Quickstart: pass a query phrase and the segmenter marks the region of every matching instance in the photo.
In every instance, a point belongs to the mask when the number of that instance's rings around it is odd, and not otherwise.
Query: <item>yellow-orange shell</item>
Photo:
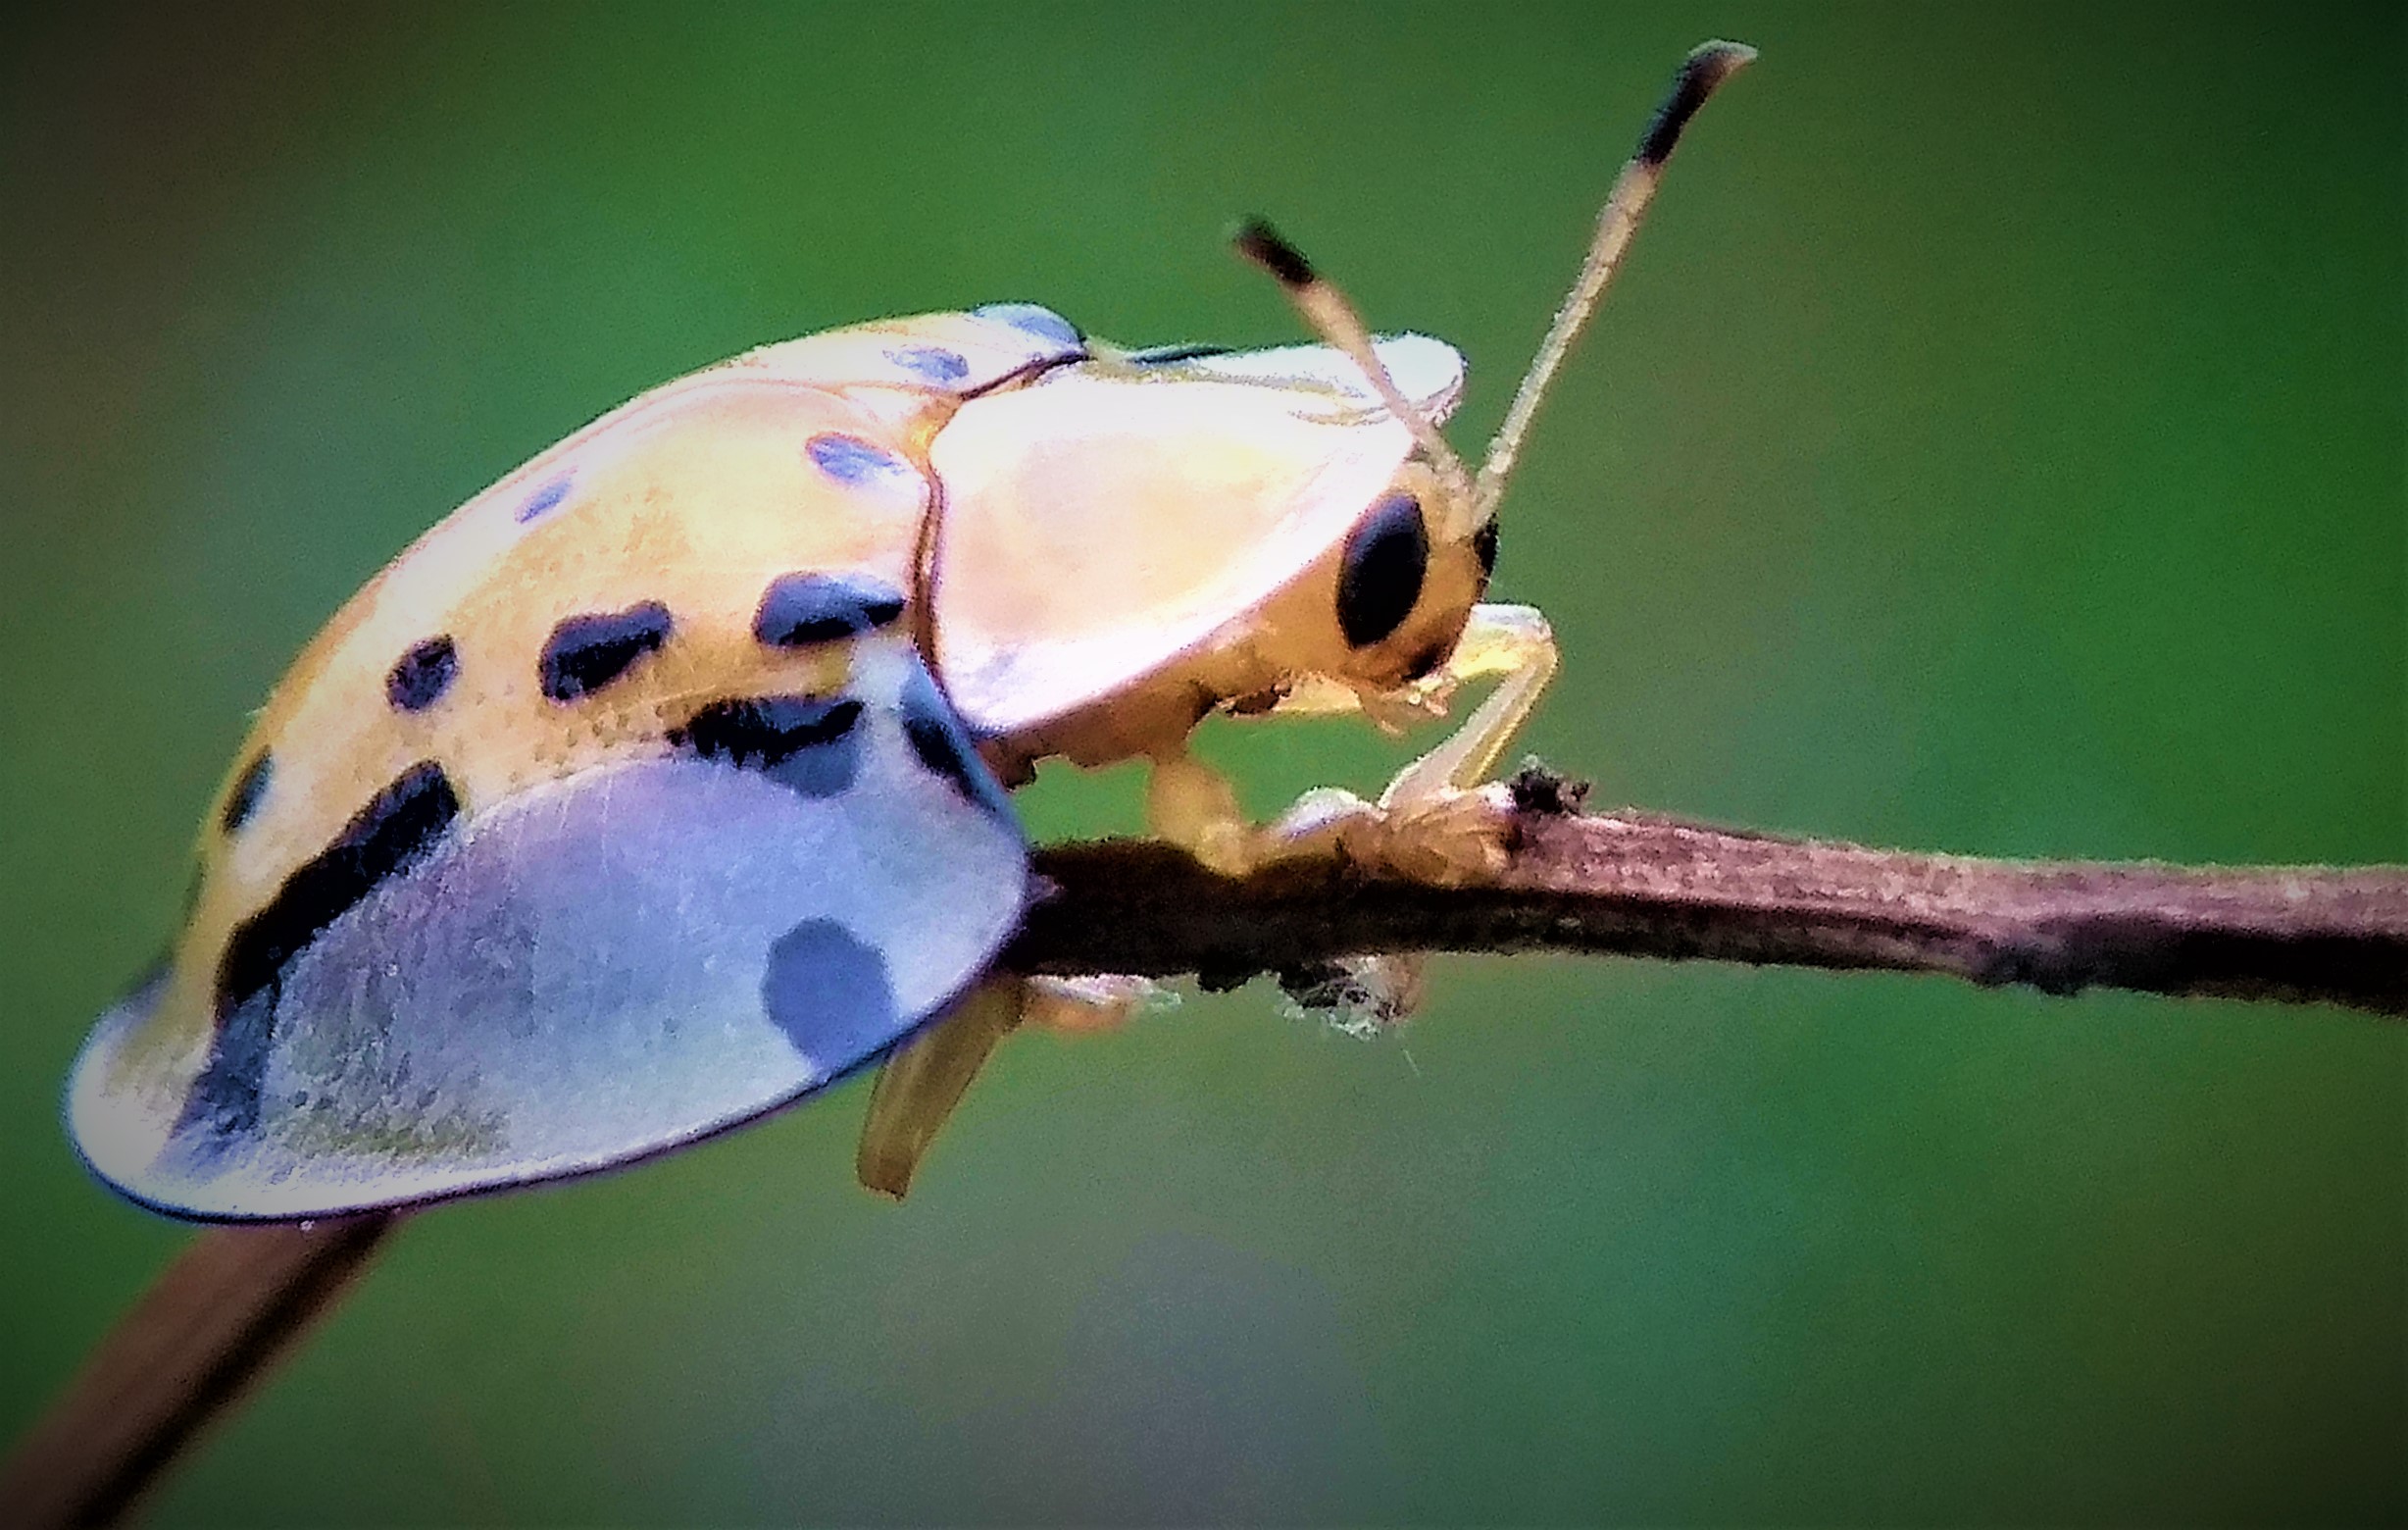
[[[763,347],[646,392],[524,464],[428,531],[358,592],[304,650],[263,708],[199,840],[200,878],[154,1034],[156,1046],[188,1046],[210,1022],[210,990],[227,938],[402,771],[423,760],[440,763],[459,797],[462,819],[541,782],[574,775],[664,731],[712,699],[777,690],[823,695],[839,686],[849,661],[843,643],[780,649],[756,641],[751,623],[767,583],[791,571],[860,572],[909,591],[915,545],[933,496],[926,472],[928,441],[969,393],[1078,351],[1078,346],[996,320],[945,313],[849,328]],[[574,614],[620,612],[650,600],[667,607],[676,625],[662,647],[619,682],[565,705],[539,692],[537,660],[557,624]],[[413,713],[388,703],[387,677],[413,646],[440,636],[455,647],[457,676],[440,704]],[[906,471],[867,471],[848,484],[816,464],[807,444],[828,434],[870,443]],[[223,830],[252,763],[268,760],[267,778],[235,834]],[[941,382],[904,363],[930,355],[959,357],[961,375]]]

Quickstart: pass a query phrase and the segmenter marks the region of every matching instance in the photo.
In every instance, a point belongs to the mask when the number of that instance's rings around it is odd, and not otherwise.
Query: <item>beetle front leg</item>
[[[1276,703],[1268,715],[1323,715],[1353,710],[1385,721],[1439,711],[1463,683],[1497,676],[1497,687],[1445,741],[1400,770],[1376,804],[1337,788],[1309,791],[1268,828],[1249,825],[1226,777],[1185,753],[1156,759],[1148,796],[1149,829],[1225,875],[1239,876],[1270,860],[1337,853],[1368,867],[1438,884],[1459,884],[1491,873],[1501,864],[1508,820],[1501,790],[1483,785],[1556,672],[1559,657],[1548,622],[1535,608],[1508,605],[1476,605],[1449,659],[1430,675],[1387,694],[1366,697],[1334,683],[1309,682]]]
[[[1451,653],[1432,673],[1387,692],[1365,695],[1343,682],[1309,676],[1272,703],[1261,715],[1281,716],[1364,715],[1385,728],[1441,715],[1454,692],[1466,682],[1502,676],[1497,696],[1511,698],[1499,709],[1497,726],[1488,726],[1477,715],[1423,760],[1433,759],[1480,736],[1491,743],[1484,762],[1474,762],[1470,778],[1456,783],[1459,787],[1477,784],[1525,720],[1558,668],[1558,654],[1547,619],[1534,607],[1500,604],[1475,604]]]
[[[1402,769],[1382,794],[1380,805],[1394,813],[1411,813],[1487,782],[1502,755],[1530,716],[1560,664],[1549,622],[1533,607],[1513,605],[1476,605],[1452,654],[1431,679],[1442,683],[1441,696],[1465,681],[1498,675],[1497,687],[1446,741]]]
[[[1558,657],[1550,627],[1540,612],[1525,606],[1477,605],[1451,656],[1433,674],[1384,696],[1357,697],[1339,688],[1318,687],[1273,708],[1305,713],[1359,709],[1380,720],[1383,712],[1439,710],[1462,683],[1494,676],[1498,684],[1447,740],[1403,768],[1374,804],[1336,789],[1307,793],[1265,834],[1296,854],[1333,848],[1361,864],[1442,885],[1461,884],[1499,870],[1506,850],[1508,804],[1488,778],[1557,671]]]

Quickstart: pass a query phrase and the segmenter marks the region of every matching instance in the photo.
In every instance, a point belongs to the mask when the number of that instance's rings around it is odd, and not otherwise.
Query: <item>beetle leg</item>
[[[1542,613],[1525,606],[1478,605],[1450,656],[1435,672],[1393,692],[1366,697],[1337,683],[1312,680],[1300,685],[1268,709],[1272,714],[1326,715],[1354,710],[1387,726],[1397,717],[1438,714],[1463,683],[1495,675],[1500,683],[1450,738],[1400,771],[1376,804],[1338,788],[1308,791],[1271,826],[1248,826],[1226,777],[1183,753],[1155,761],[1147,812],[1153,834],[1185,847],[1213,870],[1236,877],[1269,860],[1336,855],[1360,865],[1444,886],[1469,882],[1502,869],[1511,809],[1503,788],[1485,781],[1559,667],[1552,632]],[[1392,1022],[1414,1008],[1421,984],[1421,956],[1393,953],[1351,957],[1340,964],[1354,987],[1375,1002],[1349,1004]]]
[[[1559,665],[1551,629],[1541,613],[1526,606],[1478,605],[1450,656],[1432,674],[1390,692],[1365,697],[1334,683],[1304,682],[1268,709],[1272,715],[1322,715],[1356,710],[1379,720],[1439,712],[1463,683],[1496,675],[1500,683],[1451,737],[1399,772],[1376,804],[1337,788],[1308,791],[1272,825],[1258,829],[1247,824],[1226,777],[1183,752],[1156,760],[1148,795],[1149,826],[1155,835],[1186,848],[1213,870],[1237,877],[1270,860],[1336,854],[1370,867],[1438,884],[1461,883],[1493,872],[1503,861],[1507,807],[1501,788],[1482,784],[1534,707]]]
[[[1026,979],[1000,971],[979,982],[943,1015],[892,1049],[879,1065],[857,1151],[856,1174],[863,1186],[902,1199],[922,1159],[1001,1039],[1022,1023],[1026,1005]]]
[[[1529,717],[1560,664],[1550,625],[1536,608],[1511,605],[1478,605],[1452,654],[1429,680],[1420,684],[1441,698],[1463,681],[1494,675],[1500,682],[1454,735],[1400,772],[1382,794],[1380,804],[1393,813],[1408,813],[1487,782],[1497,762]]]
[[[1558,667],[1558,654],[1547,620],[1532,607],[1477,605],[1456,649],[1432,679],[1448,689],[1466,680],[1494,674],[1499,682],[1451,737],[1399,772],[1380,796],[1378,831],[1357,836],[1371,842],[1351,851],[1420,880],[1456,884],[1502,870],[1506,853],[1510,804],[1504,789],[1489,779],[1497,763],[1531,713]]]
[[[1350,836],[1357,825],[1378,825],[1381,810],[1341,789],[1321,789],[1305,793],[1284,815],[1268,827],[1253,826],[1245,818],[1227,777],[1183,751],[1154,760],[1147,800],[1148,829],[1154,837],[1183,848],[1210,869],[1228,877],[1243,877],[1266,862],[1333,854],[1351,846]]]
[[[857,1150],[856,1176],[865,1187],[903,1199],[923,1157],[1001,1041],[1024,1024],[1067,1033],[1091,1032],[1119,1026],[1160,992],[1148,979],[1119,975],[1063,978],[995,972],[972,989],[944,1015],[890,1051],[879,1067]]]
[[[1303,682],[1270,708],[1271,715],[1324,715],[1359,711],[1378,721],[1441,714],[1457,688],[1467,682],[1499,676],[1498,688],[1446,741],[1400,772],[1381,797],[1381,805],[1394,807],[1447,790],[1468,790],[1485,780],[1558,669],[1558,655],[1549,624],[1537,609],[1521,605],[1476,604],[1451,654],[1434,672],[1389,692],[1365,696],[1338,683],[1317,678]]]
[[[1221,773],[1181,750],[1153,760],[1146,804],[1149,833],[1185,849],[1208,868],[1227,876],[1243,876],[1263,859],[1262,834],[1246,822],[1232,787]]]
[[[1065,1034],[1084,1034],[1117,1028],[1150,1003],[1175,1003],[1177,997],[1149,979],[1126,974],[1097,974],[1075,977],[1036,976],[1026,979],[1027,991],[1024,1001],[1024,1023]]]
[[[1477,605],[1452,654],[1434,673],[1392,693],[1356,702],[1367,713],[1380,706],[1440,712],[1456,688],[1467,681],[1498,676],[1498,685],[1446,740],[1400,771],[1375,804],[1330,789],[1305,794],[1267,833],[1293,854],[1332,848],[1363,864],[1440,884],[1460,883],[1492,873],[1503,864],[1506,805],[1500,788],[1484,784],[1559,667],[1557,652],[1546,618],[1533,608],[1508,605]],[[1299,712],[1341,710],[1330,687],[1299,691]]]
[[[1475,786],[1527,715],[1558,666],[1550,625],[1534,607],[1481,603],[1475,606],[1450,655],[1432,673],[1388,691],[1365,695],[1344,683],[1324,677],[1303,677],[1265,710],[1263,716],[1365,715],[1383,727],[1408,725],[1416,720],[1443,716],[1455,691],[1467,682],[1492,677],[1506,677],[1500,692],[1526,686],[1528,695],[1516,706],[1483,764],[1457,786]],[[1469,721],[1457,737],[1474,731],[1477,724]]]

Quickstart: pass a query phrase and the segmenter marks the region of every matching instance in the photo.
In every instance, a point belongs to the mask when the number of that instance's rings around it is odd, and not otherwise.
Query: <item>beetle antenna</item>
[[[1757,57],[1755,48],[1717,39],[1699,45],[1687,55],[1631,158],[1622,168],[1602,209],[1580,273],[1557,313],[1491,443],[1479,474],[1475,499],[1476,525],[1492,519],[1539,403],[1619,265],[1661,179],[1665,166],[1692,115],[1725,80]]]
[[[1304,255],[1266,222],[1257,217],[1244,223],[1231,238],[1237,252],[1272,276],[1281,286],[1310,328],[1364,372],[1387,409],[1410,430],[1444,482],[1454,504],[1473,504],[1474,481],[1467,468],[1427,415],[1404,395],[1378,355],[1371,335],[1345,294],[1314,269]]]

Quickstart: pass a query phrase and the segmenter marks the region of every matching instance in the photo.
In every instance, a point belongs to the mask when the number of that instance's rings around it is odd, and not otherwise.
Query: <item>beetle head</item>
[[[1470,472],[1438,432],[1435,419],[1398,387],[1351,304],[1296,248],[1259,219],[1240,227],[1233,239],[1236,250],[1278,280],[1313,331],[1361,369],[1390,412],[1411,429],[1419,447],[1382,497],[1368,508],[1340,551],[1334,586],[1335,614],[1349,656],[1332,674],[1364,688],[1389,688],[1428,673],[1445,660],[1486,584],[1498,547],[1495,513],[1536,408],[1618,266],[1687,121],[1720,84],[1756,56],[1744,45],[1713,40],[1687,56],[1655,118],[1609,193],[1581,269],[1522,383],[1477,476]]]

